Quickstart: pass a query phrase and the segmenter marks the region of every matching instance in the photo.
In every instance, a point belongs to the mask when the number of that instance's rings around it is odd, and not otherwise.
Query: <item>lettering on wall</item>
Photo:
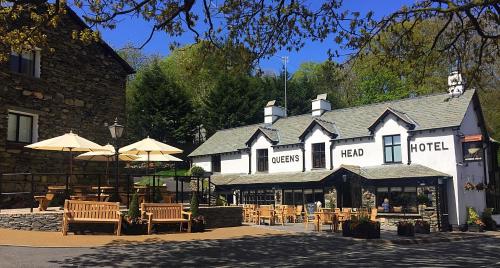
[[[284,163],[288,163],[299,162],[300,160],[300,159],[299,155],[285,155],[287,156],[282,156],[272,157],[272,162],[273,164]]]
[[[341,156],[342,158],[351,157],[359,157],[363,156],[364,152],[364,150],[360,148],[358,149],[351,149],[341,150]]]
[[[411,144],[410,147],[411,152],[425,152],[438,151],[442,151],[449,150],[449,148],[445,146],[444,142],[428,142],[424,143],[419,143]]]

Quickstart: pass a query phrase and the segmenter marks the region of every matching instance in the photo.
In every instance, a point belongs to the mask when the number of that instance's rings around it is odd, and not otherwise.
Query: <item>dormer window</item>
[[[36,50],[32,51],[24,52],[21,53],[11,52],[9,63],[9,68],[12,72],[26,75],[27,76],[38,78],[40,77],[40,50]]]
[[[212,155],[211,160],[211,164],[212,172],[215,173],[220,173],[221,171],[221,158],[219,154],[215,155]]]
[[[257,152],[257,171],[260,172],[267,172],[268,170],[268,149],[258,149]]]
[[[325,143],[316,143],[312,144],[312,167],[315,168],[324,168],[326,167],[325,150]]]
[[[384,162],[387,163],[401,163],[402,161],[401,146],[401,140],[400,135],[391,135],[389,136],[385,136],[383,137],[384,147]]]

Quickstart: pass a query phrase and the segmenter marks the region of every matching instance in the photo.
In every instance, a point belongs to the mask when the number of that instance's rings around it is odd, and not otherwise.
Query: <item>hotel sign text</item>
[[[421,151],[419,152],[434,151],[442,151],[449,150],[449,148],[445,146],[444,142],[429,142],[425,143],[411,144],[410,147],[411,152],[416,152]]]
[[[341,150],[341,156],[342,158],[349,157],[360,157],[364,155],[364,150],[360,148],[358,149],[351,149]]]
[[[299,155],[285,155],[287,156],[282,156],[272,157],[272,162],[273,164],[284,163],[299,162],[300,159]]]

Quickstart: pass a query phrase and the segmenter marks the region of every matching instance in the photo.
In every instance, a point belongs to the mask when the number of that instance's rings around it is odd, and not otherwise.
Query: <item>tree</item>
[[[415,26],[429,19],[435,19],[443,22],[433,36],[431,50],[446,51],[454,50],[458,56],[473,46],[475,53],[477,66],[493,61],[498,57],[500,32],[498,27],[500,6],[497,0],[428,0],[418,1],[410,6],[403,6],[398,10],[376,20],[371,11],[363,15],[359,12],[346,10],[342,0],[329,0],[318,4],[313,1],[279,0],[270,1],[258,0],[227,0],[216,3],[208,0],[165,0],[161,1],[151,0],[130,1],[126,0],[95,1],[89,0],[74,0],[67,4],[81,12],[85,20],[92,27],[114,28],[125,17],[136,16],[152,24],[151,30],[142,47],[151,40],[155,32],[164,32],[171,36],[178,36],[188,31],[194,34],[196,41],[207,40],[216,47],[221,47],[226,43],[241,45],[250,50],[254,60],[272,55],[281,49],[298,50],[302,48],[307,40],[320,41],[332,41],[341,44],[341,48],[352,50],[353,56],[372,48],[372,40],[384,31],[392,31],[397,25],[409,22]],[[6,60],[11,48],[17,52],[47,45],[44,29],[57,27],[60,22],[60,17],[66,13],[66,0],[57,0],[53,3],[47,0],[27,1],[0,0],[0,42],[3,59]],[[98,40],[99,34],[88,29],[72,32],[72,37],[86,42]],[[414,27],[412,26],[400,33],[398,40],[404,39],[411,35]],[[332,51],[330,56],[339,56],[338,51]],[[465,47],[459,43],[468,43]]]
[[[128,122],[132,131],[131,134],[137,138],[141,138],[147,135],[165,142],[178,145],[192,144],[193,139],[195,132],[197,123],[192,114],[193,108],[189,99],[173,80],[168,78],[161,69],[158,62],[155,61],[138,73],[136,79],[131,83],[132,93],[132,98],[129,103]]]
[[[264,106],[264,102],[261,98],[260,90],[262,89],[259,85],[259,81],[246,76],[226,76],[219,80],[215,88],[207,96],[203,103],[204,125],[209,136],[217,130],[261,122],[263,117],[262,110]]]

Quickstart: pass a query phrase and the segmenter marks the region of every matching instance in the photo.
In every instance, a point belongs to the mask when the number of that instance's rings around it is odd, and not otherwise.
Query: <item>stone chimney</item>
[[[327,99],[327,94],[325,93],[323,94],[319,94],[316,99],[312,100],[312,116],[321,116],[324,112],[332,110],[331,109],[331,105],[329,101]]]
[[[283,107],[279,106],[276,105],[276,100],[271,100],[273,101],[269,101],[264,109],[264,123],[267,124],[272,124],[277,120],[280,118],[285,117],[285,111]]]
[[[453,97],[457,97],[461,95],[462,95],[465,90],[464,84],[460,71],[460,63],[457,59],[457,61],[452,67],[450,70],[450,73],[448,77],[448,87],[449,85],[448,91],[450,96]]]

